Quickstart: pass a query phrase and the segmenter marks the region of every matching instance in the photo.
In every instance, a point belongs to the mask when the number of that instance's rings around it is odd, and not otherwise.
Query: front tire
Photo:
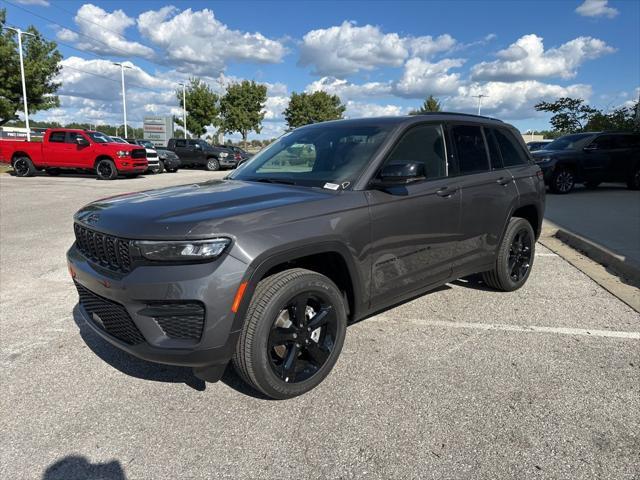
[[[216,171],[220,170],[220,166],[219,161],[215,158],[211,158],[207,159],[207,162],[205,166],[206,170],[211,171]]]
[[[98,179],[103,180],[113,180],[117,178],[118,174],[117,168],[112,160],[106,159],[102,159],[97,162],[95,169]]]
[[[522,287],[529,277],[535,256],[535,235],[531,225],[526,219],[514,217],[510,219],[508,226],[497,253],[496,263],[493,269],[482,274],[484,282],[489,286],[497,290],[507,292],[516,290]]]
[[[564,168],[560,168],[553,173],[550,184],[550,188],[553,193],[560,194],[567,194],[574,188],[575,184],[575,176],[573,171],[569,169]]]
[[[36,169],[33,163],[29,157],[17,157],[13,163],[13,167],[16,177],[29,177],[35,175]]]
[[[343,298],[338,288],[329,278],[312,271],[296,268],[277,273],[261,281],[258,285],[251,300],[233,358],[234,367],[244,381],[267,396],[276,399],[286,399],[301,395],[314,388],[326,378],[336,363],[342,348],[346,334],[347,316]]]
[[[157,173],[160,174],[164,173],[165,172],[165,168],[164,163],[161,159],[159,162],[159,169]]]

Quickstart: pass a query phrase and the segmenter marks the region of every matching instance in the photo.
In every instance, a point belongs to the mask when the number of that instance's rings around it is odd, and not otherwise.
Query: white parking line
[[[538,257],[558,257],[558,255],[554,253],[536,253],[535,256]]]
[[[458,322],[439,320],[425,320],[413,318],[401,319],[383,316],[378,316],[374,319],[382,321],[389,320],[408,321],[414,324],[430,326],[436,326],[452,328],[460,328],[484,330],[490,330],[509,331],[529,333],[549,333],[571,335],[606,337],[640,340],[640,332],[597,330],[576,328],[562,327],[529,326],[525,326],[502,324],[494,324],[463,322]]]

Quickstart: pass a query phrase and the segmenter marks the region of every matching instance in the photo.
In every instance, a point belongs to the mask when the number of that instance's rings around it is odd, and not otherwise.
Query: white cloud
[[[608,0],[586,0],[574,10],[581,16],[594,17],[602,17],[613,18],[619,14],[619,11],[615,8],[608,6]]]
[[[481,84],[476,82],[461,86],[455,95],[446,100],[446,108],[455,111],[476,113],[478,101],[474,96],[480,93],[487,96],[482,99],[482,114],[490,115],[510,120],[515,119],[530,118],[540,114],[534,110],[533,106],[541,101],[552,101],[560,97],[566,96],[588,100],[592,93],[589,85],[579,84],[564,86],[544,83],[536,80],[527,80],[514,82],[505,82],[493,81]]]
[[[48,7],[51,3],[47,0],[16,0],[17,4],[30,5],[43,6]]]
[[[389,104],[383,105],[371,103],[364,103],[352,101],[346,102],[345,118],[360,118],[386,116],[397,116],[407,114],[407,109],[397,105]]]
[[[146,58],[152,58],[155,54],[152,49],[137,42],[125,40],[124,35],[127,28],[135,25],[135,20],[127,15],[123,10],[115,10],[111,14],[101,8],[91,4],[84,4],[78,10],[74,20],[82,36],[65,28],[58,31],[57,35],[59,40],[76,42],[76,48],[104,55],[111,55],[123,57],[134,56]]]
[[[142,35],[164,50],[164,61],[174,66],[179,70],[195,74],[217,75],[224,70],[228,61],[240,61],[264,63],[279,63],[288,51],[281,41],[272,40],[259,33],[249,33],[233,30],[215,18],[213,11],[208,9],[197,11],[190,9],[179,11],[176,7],[168,6],[156,11],[152,10],[142,13],[137,20],[139,30]]]
[[[303,66],[313,66],[313,73],[317,75],[343,77],[362,71],[368,71],[380,67],[400,67],[408,56],[429,57],[452,49],[457,41],[448,34],[438,36],[402,37],[396,33],[383,33],[379,27],[370,25],[358,26],[351,22],[345,21],[341,25],[309,31],[303,38],[300,48],[299,64]]]
[[[616,51],[602,40],[590,37],[578,37],[558,47],[545,51],[542,38],[534,34],[530,34],[522,37],[505,49],[498,52],[498,59],[490,62],[482,62],[473,66],[471,70],[471,77],[476,80],[489,80],[512,81],[550,77],[572,78],[576,75],[578,67],[588,60],[594,59],[606,54]]]
[[[287,107],[289,103],[289,96],[268,96],[263,111],[265,114],[264,120],[267,121],[282,120],[284,111]]]
[[[460,73],[449,73],[449,69],[461,67],[465,60],[461,59],[444,59],[434,63],[417,58],[410,58],[405,65],[404,72],[399,81],[395,84],[394,91],[399,96],[411,98],[423,98],[428,95],[446,95],[455,92],[461,83]]]
[[[360,98],[384,96],[391,93],[392,87],[390,82],[369,82],[362,84],[357,84],[351,83],[346,80],[333,77],[323,77],[306,86],[305,92],[312,93],[318,91],[324,91],[332,95],[338,95],[343,101]]]

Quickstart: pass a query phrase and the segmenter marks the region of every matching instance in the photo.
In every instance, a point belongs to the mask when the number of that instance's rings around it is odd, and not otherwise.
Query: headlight
[[[116,154],[119,158],[121,158],[126,157],[131,155],[130,151],[126,151],[120,150],[121,151],[117,151]]]
[[[218,155],[222,158],[224,158],[228,156],[228,153],[224,152],[222,152]]]
[[[184,241],[136,241],[135,244],[139,249],[143,257],[156,261],[180,261],[209,260],[218,257],[231,242],[229,238],[216,238],[208,240]]]

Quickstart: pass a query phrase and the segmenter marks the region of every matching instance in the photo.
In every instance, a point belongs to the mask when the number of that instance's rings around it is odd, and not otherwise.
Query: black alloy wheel
[[[523,228],[516,232],[516,233],[509,249],[509,256],[508,261],[509,275],[513,282],[519,282],[526,277],[531,266],[532,250],[532,240],[528,229]]]
[[[304,292],[290,300],[280,313],[274,322],[270,333],[268,347],[271,367],[274,373],[286,383],[297,383],[307,380],[316,373],[325,365],[335,346],[337,329],[337,318],[333,307],[324,295]]]
[[[98,162],[96,166],[96,173],[99,179],[106,180],[112,180],[116,178],[118,174],[117,170],[114,163],[110,160],[104,159]]]
[[[551,188],[554,193],[565,194],[569,193],[574,187],[575,183],[575,179],[574,174],[571,170],[567,169],[561,169],[556,172],[553,176],[551,184]]]
[[[27,157],[19,157],[14,161],[13,166],[14,172],[17,177],[27,177],[31,176],[35,173],[35,169],[31,160]]]

